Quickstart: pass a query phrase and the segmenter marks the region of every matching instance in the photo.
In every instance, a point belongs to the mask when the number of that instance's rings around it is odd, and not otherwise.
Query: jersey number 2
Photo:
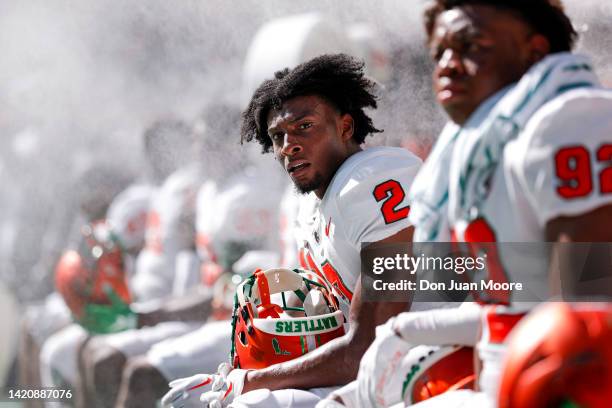
[[[397,208],[405,198],[405,193],[400,183],[396,180],[390,179],[376,186],[373,192],[373,194],[377,202],[384,201],[381,208],[382,213],[386,224],[390,224],[403,219],[407,217],[409,213],[409,206]]]

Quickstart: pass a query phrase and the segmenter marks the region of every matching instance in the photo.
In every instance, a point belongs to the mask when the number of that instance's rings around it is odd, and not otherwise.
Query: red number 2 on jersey
[[[410,207],[408,206],[397,208],[405,198],[405,193],[401,184],[397,180],[390,179],[378,185],[374,189],[373,194],[377,202],[384,201],[381,208],[382,213],[386,224],[390,224],[408,217]]]

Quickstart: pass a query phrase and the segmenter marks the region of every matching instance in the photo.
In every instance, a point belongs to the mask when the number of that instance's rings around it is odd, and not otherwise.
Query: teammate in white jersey
[[[609,134],[612,130],[612,93],[601,88],[588,59],[569,53],[576,35],[560,5],[549,2],[495,2],[479,1],[477,5],[439,1],[436,7],[430,8],[427,23],[430,47],[435,60],[434,87],[439,102],[459,129],[456,141],[445,145],[453,150],[448,181],[448,204],[441,214],[453,237],[461,241],[484,242],[525,242],[534,241],[583,242],[612,241],[612,232],[605,226],[612,215],[612,174],[604,167],[612,151]],[[500,361],[504,353],[503,339],[515,320],[516,311],[510,310],[508,315],[489,313],[483,321],[483,336],[478,348],[483,364],[480,385],[491,399],[496,397]],[[543,264],[531,258],[529,263],[518,262],[508,246],[499,247],[498,265],[490,264],[489,271],[503,271],[503,277],[512,282],[532,282],[548,290],[546,296],[555,294],[549,286],[548,259]],[[420,239],[440,227],[430,224],[425,213],[415,210],[414,217]],[[492,300],[504,303],[512,302],[515,297],[511,294]],[[511,132],[502,126],[494,128],[501,120],[514,128]],[[591,289],[582,290],[582,295],[597,294]],[[605,277],[598,284],[607,287],[609,282]],[[418,197],[421,190],[417,181],[415,191]],[[562,285],[567,286],[572,279],[565,278]],[[482,159],[492,152],[492,159]],[[461,179],[466,189],[459,189]]]
[[[133,271],[134,255],[144,246],[144,239],[145,221],[153,190],[149,186],[143,185],[132,185],[122,192],[114,199],[109,208],[106,220],[93,227],[92,233],[100,243],[116,248],[120,257],[115,259],[120,263],[114,266],[120,268],[128,278]],[[41,379],[43,386],[52,387],[67,386],[75,389],[79,382],[77,364],[78,350],[89,335],[88,331],[92,327],[84,328],[80,323],[72,323],[49,337],[42,346],[40,358]],[[103,330],[110,329],[110,326],[104,327],[99,321],[96,328]],[[87,264],[93,261],[82,254]],[[57,403],[47,403],[54,407]],[[96,262],[95,268],[100,268]]]
[[[253,371],[240,371],[241,378],[232,383],[233,395],[241,395],[234,402],[248,406],[312,406],[319,398],[314,394],[292,389],[311,389],[315,387],[331,387],[345,384],[356,377],[359,357],[374,338],[374,327],[406,308],[404,303],[363,302],[360,285],[360,243],[365,242],[405,242],[411,239],[412,229],[407,221],[409,209],[406,203],[406,193],[420,165],[420,160],[403,149],[383,148],[364,150],[360,147],[367,135],[378,131],[363,108],[376,108],[376,100],[372,93],[373,83],[363,76],[363,65],[346,55],[339,54],[318,57],[295,68],[276,73],[275,78],[264,82],[255,93],[243,117],[242,137],[245,141],[257,140],[265,151],[272,151],[299,191],[314,196],[316,209],[313,219],[309,220],[305,237],[308,253],[314,266],[330,281],[339,296],[344,298],[350,311],[347,317],[350,327],[346,335],[298,359]],[[225,407],[232,401],[225,397],[220,403]]]
[[[220,179],[221,160],[231,160],[236,170],[246,164],[246,154],[231,141],[229,134],[237,134],[238,112],[229,105],[215,104],[206,107],[201,121],[196,122],[195,130],[201,139],[206,154],[202,163],[209,179],[199,190],[196,204],[192,193],[189,201],[182,200],[181,194],[166,202],[166,208],[179,209],[186,204],[196,207],[196,221],[186,219],[185,212],[174,211],[170,213],[183,216],[170,218],[185,228],[175,228],[170,231],[174,236],[152,242],[162,242],[164,258],[171,254],[166,244],[188,243],[197,248],[198,255],[195,271],[180,269],[178,261],[176,271],[167,286],[171,288],[174,301],[167,302],[165,309],[150,313],[151,317],[169,315],[181,320],[184,312],[192,313],[201,322],[168,322],[117,336],[108,343],[119,351],[126,350],[128,359],[124,366],[117,395],[117,405],[128,407],[151,406],[164,393],[167,382],[200,370],[213,371],[229,352],[231,323],[220,319],[228,319],[227,302],[234,297],[221,289],[228,281],[229,273],[218,279],[217,273],[231,271],[233,263],[248,249],[277,249],[277,208],[280,197],[280,178],[262,174],[263,169],[248,167],[233,175],[223,171],[224,178]],[[178,235],[181,231],[193,231],[194,226],[198,237]],[[266,267],[258,256],[257,267]],[[107,355],[111,362],[118,352]],[[106,358],[100,362],[103,369]],[[175,181],[174,186],[184,185]],[[181,192],[180,188],[169,191]],[[151,275],[150,280],[159,279]]]
[[[130,280],[130,288],[134,301],[132,308],[138,315],[138,328],[110,335],[96,336],[87,342],[81,352],[81,390],[87,405],[113,406],[121,384],[123,369],[130,358],[143,354],[154,344],[171,336],[181,335],[194,329],[201,320],[197,302],[188,302],[172,297],[175,273],[180,265],[178,261],[182,252],[195,254],[195,205],[197,190],[202,182],[202,168],[195,162],[194,147],[196,139],[191,127],[181,121],[169,120],[156,123],[149,132],[155,133],[144,139],[150,156],[162,161],[154,165],[159,175],[171,173],[153,196],[146,224],[145,247],[138,255],[135,271]],[[195,255],[191,255],[193,269],[197,271]],[[160,383],[164,384],[165,380],[161,377]],[[141,376],[149,381],[151,377]]]
[[[610,229],[605,226],[612,215],[611,173],[603,165],[612,148],[609,142],[612,129],[612,94],[600,89],[587,59],[569,53],[576,34],[557,1],[455,1],[437,0],[426,10],[426,26],[434,64],[434,88],[438,100],[452,121],[445,129],[411,190],[411,219],[415,225],[415,241],[464,241],[477,243],[547,241],[612,241]],[[458,317],[441,328],[446,330],[454,324],[456,333],[475,324],[482,314],[482,336],[477,348],[484,367],[480,376],[481,394],[464,391],[445,394],[417,406],[493,406],[496,397],[505,337],[523,313],[514,306],[514,293],[478,294],[474,296],[485,303],[493,301],[513,307],[498,306],[495,312],[474,313],[465,320]],[[524,282],[528,280],[547,290],[549,259],[517,258],[503,245],[497,250],[489,243],[487,271],[503,273],[488,278]],[[400,329],[411,317],[399,315],[394,325],[396,337],[407,339],[411,333]],[[448,345],[456,341],[453,335],[448,337]],[[432,338],[445,331],[439,330]]]
[[[152,406],[166,391],[166,383],[199,371],[215,371],[219,363],[228,357],[231,346],[231,323],[229,319],[233,305],[232,278],[236,278],[232,270],[233,264],[248,250],[278,250],[278,207],[282,190],[279,180],[264,174],[254,168],[248,168],[223,181],[219,188],[213,181],[207,181],[198,192],[196,225],[197,237],[196,244],[201,264],[196,282],[185,282],[192,287],[203,285],[212,291],[212,301],[198,311],[206,323],[195,326],[189,332],[171,337],[154,344],[142,357],[130,359],[125,368],[117,402],[121,406],[131,407],[140,406]],[[267,267],[258,263],[257,267]]]

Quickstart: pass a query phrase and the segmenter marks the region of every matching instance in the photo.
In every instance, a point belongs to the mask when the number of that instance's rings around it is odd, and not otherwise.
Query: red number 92
[[[578,145],[563,148],[558,151],[555,156],[555,162],[556,174],[560,182],[556,189],[557,193],[562,197],[566,199],[572,199],[589,195],[593,190],[593,181],[591,159],[590,152],[583,146]],[[599,191],[603,194],[607,194],[612,193],[612,166],[609,166],[601,171],[599,175]],[[608,163],[612,162],[612,145],[601,145],[596,154],[597,160],[602,163]]]

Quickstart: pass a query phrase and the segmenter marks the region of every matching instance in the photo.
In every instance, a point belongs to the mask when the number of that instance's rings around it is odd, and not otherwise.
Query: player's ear
[[[343,142],[347,142],[353,137],[354,131],[354,118],[348,113],[340,116],[341,135]]]
[[[538,62],[550,53],[550,43],[548,39],[543,35],[536,33],[530,37],[528,41],[530,50],[529,59],[529,63],[532,65]]]

